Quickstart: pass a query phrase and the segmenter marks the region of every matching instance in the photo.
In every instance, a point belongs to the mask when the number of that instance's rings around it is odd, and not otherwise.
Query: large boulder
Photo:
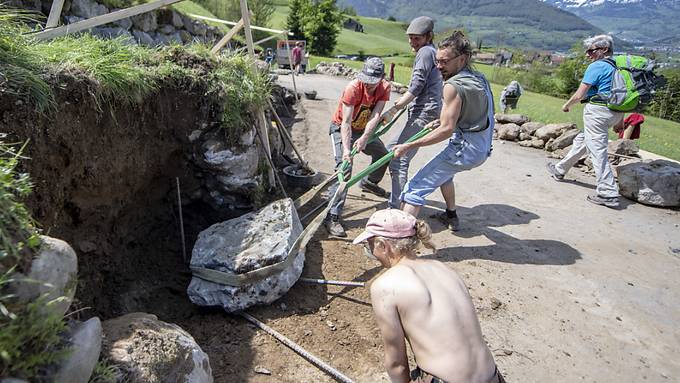
[[[70,352],[68,356],[60,365],[54,377],[54,383],[87,383],[98,361],[102,342],[102,326],[98,317],[93,317],[87,321],[77,324],[71,329],[68,341]]]
[[[133,313],[105,321],[103,325],[105,337],[102,352],[109,362],[125,370],[129,383],[160,383],[164,382],[183,383],[213,383],[212,373],[208,356],[195,341],[192,336],[177,325],[160,321],[155,315],[144,313]]]
[[[237,275],[257,270],[269,265],[277,264],[287,259],[289,250],[303,229],[291,199],[283,199],[273,202],[257,212],[249,213],[237,218],[213,225],[200,233],[192,251],[191,266],[220,271]],[[300,277],[304,263],[304,249],[301,249],[283,270],[241,286],[233,286],[211,282],[194,276],[188,288],[189,299],[195,304],[203,306],[222,306],[228,313],[245,309],[254,305],[270,303],[284,295]]]
[[[549,151],[553,151],[558,149],[562,149],[572,145],[574,138],[581,132],[577,129],[571,129],[566,131],[552,141],[550,146]]]
[[[619,189],[620,193],[626,197],[648,205],[670,207],[675,207],[680,206],[680,163],[664,160],[655,160],[650,162],[639,162],[622,165],[617,167]]]
[[[29,272],[25,275],[18,273],[13,278],[18,281],[11,285],[11,290],[21,301],[31,301],[42,295],[51,303],[45,307],[59,315],[64,315],[74,298],[77,284],[77,256],[72,247],[64,241],[46,236],[41,236],[42,243],[38,254],[32,261]]]
[[[542,122],[530,121],[521,125],[521,132],[530,135],[534,135],[535,131],[546,125]]]
[[[498,139],[505,140],[516,141],[520,133],[520,126],[514,123],[507,123],[505,124],[500,124],[496,125],[497,137]]]
[[[572,123],[557,123],[553,124],[548,124],[536,130],[534,134],[536,137],[545,141],[546,141],[552,138],[557,138],[566,131],[572,129],[576,129],[576,124]]]
[[[530,121],[529,117],[525,115],[519,114],[496,114],[495,119],[498,123],[503,124],[513,123],[514,124],[521,125],[525,123]]]
[[[629,156],[637,156],[640,149],[636,141],[629,139],[619,139],[614,141],[609,142],[608,147],[608,152]]]
[[[157,18],[157,13],[153,11],[130,17],[135,28],[143,32],[148,32],[153,31],[158,27]]]

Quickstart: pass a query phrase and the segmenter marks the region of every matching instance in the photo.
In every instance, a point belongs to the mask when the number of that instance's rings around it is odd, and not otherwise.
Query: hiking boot
[[[343,238],[347,237],[347,235],[344,228],[340,222],[338,215],[331,215],[329,219],[325,222],[325,226],[330,235],[337,237]]]
[[[604,197],[597,195],[589,195],[586,199],[590,202],[594,204],[605,206],[611,208],[615,208],[619,207],[619,201],[618,197]]]
[[[564,174],[559,173],[555,167],[555,165],[551,163],[547,163],[546,166],[548,172],[551,176],[551,177],[557,181],[563,181],[564,179]]]
[[[379,197],[383,198],[387,197],[387,193],[383,188],[369,180],[365,178],[360,182],[360,189],[365,192],[373,194]]]
[[[455,211],[453,217],[449,217],[446,211],[435,214],[429,216],[438,220],[444,224],[447,228],[453,232],[460,230],[460,224],[459,219]]]

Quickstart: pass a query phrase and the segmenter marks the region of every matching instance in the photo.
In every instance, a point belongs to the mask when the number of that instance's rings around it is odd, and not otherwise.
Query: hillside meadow
[[[582,117],[583,105],[579,104],[573,107],[569,113],[562,112],[561,107],[566,100],[537,93],[525,91],[518,104],[518,108],[515,112],[527,115],[533,120],[547,123],[566,122],[575,122],[579,128],[583,127]],[[663,156],[680,161],[680,123],[649,116],[645,116],[646,120],[642,128],[641,137],[638,142],[642,149]],[[310,60],[310,68],[314,68],[319,62],[324,61],[328,62],[337,61],[356,69],[361,69],[363,64],[359,61],[342,60],[312,56]],[[408,84],[411,73],[411,69],[402,65],[395,65],[395,81],[404,84]],[[492,80],[495,68],[491,65],[475,64],[476,69],[483,73],[488,78]],[[491,81],[493,94],[498,98],[505,84],[498,84]],[[394,60],[389,57],[385,57],[386,69],[389,68],[389,63],[394,61],[398,63],[400,59]],[[615,139],[616,135],[610,129],[610,138]]]

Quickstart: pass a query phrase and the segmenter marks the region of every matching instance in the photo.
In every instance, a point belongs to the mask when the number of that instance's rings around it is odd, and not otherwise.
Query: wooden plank
[[[251,28],[250,23],[250,12],[246,0],[240,0],[240,5],[241,9],[242,19],[244,22],[244,29],[248,51],[249,55],[253,58],[255,58],[254,48]]]
[[[65,0],[53,0],[49,16],[48,17],[45,28],[53,28],[58,26],[63,6]]]
[[[113,22],[124,18],[142,14],[161,7],[177,3],[184,0],[158,0],[156,1],[140,5],[124,9],[113,12],[59,27],[47,30],[34,34],[33,37],[39,40],[44,40],[62,36],[70,33],[74,33],[89,29],[97,26]]]
[[[242,29],[244,24],[243,19],[240,19],[238,23],[224,35],[222,39],[211,49],[211,54],[217,54],[233,37],[235,35]]]
[[[193,14],[188,14],[188,16],[199,19],[203,20],[230,25],[236,25],[237,23],[235,22],[209,17]],[[258,30],[266,32],[281,34],[282,33],[288,33],[292,36],[292,33],[282,30],[279,30],[261,27],[251,25],[251,29]]]

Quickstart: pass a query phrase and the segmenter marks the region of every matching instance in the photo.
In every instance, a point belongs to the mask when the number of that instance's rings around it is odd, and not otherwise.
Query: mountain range
[[[606,31],[624,40],[636,43],[648,44],[654,42],[661,42],[680,35],[680,1],[676,0],[542,0],[551,5],[570,12],[584,19]]]
[[[488,45],[495,45],[558,50],[566,50],[586,37],[603,32],[602,30],[570,12],[555,7],[540,0],[420,0],[416,2],[409,0],[341,0],[337,2],[342,6],[352,6],[359,15],[386,18],[390,16],[403,21],[408,21],[420,15],[426,15],[436,19],[436,31],[440,32],[454,28],[464,28],[477,43],[481,39]]]
[[[339,5],[353,7],[359,15],[384,18],[391,16],[406,22],[419,15],[432,16],[436,21],[436,29],[441,32],[453,28],[464,28],[476,41],[483,40],[489,45],[539,48],[565,51],[586,37],[605,32],[614,35],[618,47],[630,47],[634,45],[651,45],[672,42],[677,43],[680,30],[680,0],[420,0],[416,2],[409,0],[338,0]]]

